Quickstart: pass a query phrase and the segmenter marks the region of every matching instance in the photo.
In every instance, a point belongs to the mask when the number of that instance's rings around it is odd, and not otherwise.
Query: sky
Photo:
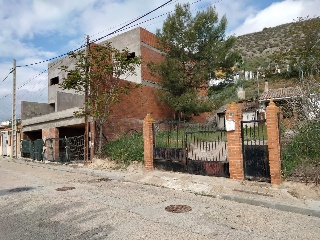
[[[318,16],[317,10],[320,6],[320,0],[180,0],[80,0],[0,0],[0,122],[11,119],[12,113],[12,92],[13,74],[10,73],[14,58],[18,67],[16,72],[17,80],[17,90],[16,94],[17,104],[16,113],[20,117],[20,101],[41,102],[47,102],[47,66],[50,59],[56,59],[61,55],[78,48],[84,44],[86,35],[90,35],[90,39],[95,39],[105,36],[104,40],[139,26],[155,33],[156,29],[161,29],[163,22],[168,14],[174,10],[175,4],[189,3],[193,14],[204,9],[210,5],[215,7],[219,17],[226,15],[228,22],[226,34],[238,36],[262,30],[266,27],[272,27],[291,22],[299,17]],[[153,10],[156,10],[115,34],[110,34],[121,27]]]

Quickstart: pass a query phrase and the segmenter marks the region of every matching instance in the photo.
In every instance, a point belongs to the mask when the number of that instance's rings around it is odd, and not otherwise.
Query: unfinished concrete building
[[[104,137],[110,140],[122,135],[131,130],[137,131],[141,131],[142,127],[142,122],[147,113],[151,113],[156,120],[163,120],[172,118],[174,112],[163,104],[158,102],[157,97],[157,92],[159,88],[158,79],[150,74],[147,63],[151,61],[157,63],[164,59],[161,53],[156,47],[157,43],[156,36],[144,29],[139,27],[106,40],[114,47],[118,49],[127,48],[130,52],[136,56],[140,56],[142,60],[142,64],[136,68],[136,75],[130,76],[122,81],[130,81],[134,85],[139,83],[140,87],[132,89],[129,94],[121,97],[121,101],[112,107],[113,110],[108,122],[104,125]],[[22,139],[31,140],[53,138],[65,138],[79,136],[83,135],[85,130],[84,118],[78,118],[74,116],[74,112],[84,106],[84,95],[71,90],[64,90],[60,88],[59,84],[66,77],[66,73],[59,69],[62,65],[71,66],[75,64],[67,57],[48,64],[48,103],[25,102],[21,102],[22,135]],[[90,129],[92,134],[95,129]]]

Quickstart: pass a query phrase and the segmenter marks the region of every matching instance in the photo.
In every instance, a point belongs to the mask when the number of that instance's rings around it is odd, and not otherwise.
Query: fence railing
[[[34,141],[28,140],[22,140],[21,145],[21,156],[26,158],[30,158],[34,160],[43,160],[63,162],[67,162],[80,160],[84,160],[84,136],[73,136],[75,137],[61,138],[47,138],[44,142],[41,138]]]

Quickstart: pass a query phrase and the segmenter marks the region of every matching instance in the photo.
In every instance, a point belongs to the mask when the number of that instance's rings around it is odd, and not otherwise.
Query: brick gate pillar
[[[231,123],[231,125],[234,124],[234,128],[230,128],[233,130],[227,129],[227,146],[229,166],[230,179],[240,180],[244,180],[243,159],[242,152],[241,129],[242,113],[237,104],[234,102],[227,106],[226,113],[226,124]]]
[[[58,141],[59,135],[59,129],[57,128],[48,128],[46,129],[42,129],[42,139],[47,138],[53,138],[56,140],[53,140],[53,160],[55,160],[59,158],[59,139]]]
[[[89,161],[92,162],[93,158],[95,154],[95,140],[96,136],[94,135],[96,135],[95,128],[95,122],[93,119],[90,121],[90,125],[89,140],[90,157]]]
[[[278,121],[279,121],[278,115],[279,111],[279,107],[276,106],[272,99],[271,99],[269,104],[266,110],[267,134],[268,138],[268,144],[269,160],[270,172],[271,184],[277,184],[277,185],[281,184],[281,161],[280,154],[279,129],[279,125]]]
[[[143,125],[143,129],[144,149],[144,165],[147,170],[151,170],[154,168],[153,159],[153,134],[152,125],[154,121],[150,114],[146,114],[148,115],[144,118]]]

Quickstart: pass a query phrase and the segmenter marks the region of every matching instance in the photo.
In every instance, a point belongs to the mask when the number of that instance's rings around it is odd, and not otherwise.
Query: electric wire
[[[130,25],[133,23],[137,21],[146,16],[170,3],[171,5],[172,0],[168,1],[155,9],[131,21],[126,21],[129,23],[110,33],[91,41],[91,43],[96,42],[106,37],[114,34],[140,25],[151,21],[166,15],[170,14],[173,10],[170,11],[159,15],[155,17],[146,20],[133,25]],[[68,52],[60,55],[56,57],[45,60],[42,61],[29,64],[21,65],[15,67],[21,67],[26,67],[31,66],[50,61],[60,58],[67,55],[71,52],[80,50],[86,46],[86,44],[82,44],[80,47],[76,48],[75,49]],[[23,87],[25,86],[33,80],[41,75],[57,64],[57,62],[51,66],[44,70],[43,71],[27,81],[17,88],[17,90],[19,90]],[[209,5],[215,4],[223,1],[224,0],[219,0],[208,4],[197,8],[199,9],[203,8]],[[12,94],[12,92],[10,92],[0,98],[0,100],[4,99]],[[0,83],[6,80],[8,77],[13,71],[13,69],[11,69],[11,70],[7,76]],[[203,0],[198,0],[196,1],[191,3],[191,5],[195,4],[202,1]],[[21,99],[28,93],[23,93],[23,95],[19,96],[19,99]],[[162,21],[160,21],[146,25],[147,26],[160,22]],[[91,36],[95,36],[103,32],[101,32],[93,35]],[[45,91],[46,86],[41,89]],[[43,95],[42,91],[39,96],[39,97]],[[114,26],[110,29],[115,28]],[[39,83],[43,81],[42,79]],[[30,94],[28,98],[29,100],[30,96]],[[40,88],[38,92],[40,92]],[[104,32],[107,30],[103,31]]]
[[[116,30],[112,32],[94,40],[89,43],[94,43],[100,40],[105,38],[110,35],[113,34],[137,21],[146,16],[154,12],[168,4],[174,0],[170,0],[165,3],[154,9],[146,13],[134,20],[128,23]],[[28,64],[20,65],[16,66],[17,68],[26,67],[27,67],[47,62],[66,56],[70,53],[70,51],[68,52],[55,57],[41,61]],[[75,51],[81,50],[82,48],[86,47],[86,44],[85,44],[74,50]]]
[[[136,20],[138,18],[134,18],[125,22],[109,28],[105,30],[99,32],[92,35],[90,35],[90,38],[98,35],[108,31],[110,30],[121,26],[132,21]],[[170,5],[175,3],[179,1],[177,0],[175,0],[175,1],[168,4],[166,5]]]
[[[115,33],[122,31],[127,30],[136,26],[138,26],[147,22],[154,20],[154,19],[162,17],[162,16],[170,14],[173,10],[159,15],[157,16],[138,23],[130,26],[127,25],[131,24],[131,23],[140,19],[154,11],[155,11],[171,1],[169,1],[164,4],[153,10],[139,17],[120,28],[102,37],[96,39],[91,42],[95,42]],[[28,80],[19,87],[16,89],[19,89],[23,87],[33,80],[34,79],[41,75],[49,69],[53,67],[58,63],[54,63],[52,66],[48,67],[48,69],[44,70],[40,73],[38,74],[34,77]],[[212,3],[210,3],[204,6],[197,8],[200,9],[206,7],[209,5],[210,5],[221,2],[223,0],[219,0]],[[75,49],[68,52],[67,54],[68,54],[72,51],[76,51],[82,48],[82,46],[86,46],[85,45],[81,45],[81,46]],[[196,1],[191,3],[191,5],[195,4],[202,1],[203,0],[198,0]],[[11,94],[7,94],[0,98],[0,100],[1,100],[6,97],[10,95]],[[23,65],[23,66],[36,65],[34,64],[25,64],[27,65]],[[45,60],[40,62],[38,63],[41,63],[47,61]],[[153,24],[150,24],[146,26],[149,26]],[[129,26],[128,27],[125,28],[125,26]],[[12,69],[11,73],[13,71]]]
[[[15,69],[11,68],[9,73],[7,75],[0,83],[4,82],[14,70]]]
[[[126,27],[133,23],[163,7],[173,1],[174,0],[170,0],[165,3],[141,16],[132,21],[131,21],[113,32],[101,37],[91,41],[91,43],[96,42],[102,39],[119,31],[122,30],[122,31],[126,29],[125,27]],[[60,58],[69,54],[71,51],[69,51],[68,53],[65,53],[53,58],[52,58],[38,62],[33,63],[29,64],[15,66],[18,68],[19,67],[26,67],[35,65],[50,61]],[[16,89],[20,89],[21,88],[30,82],[35,78],[39,76],[48,70],[45,70],[36,76],[30,79],[24,83],[19,87]],[[87,45],[85,44],[84,44],[79,47],[73,50],[72,51],[77,51],[81,49]],[[1,100],[9,96],[9,95],[13,92],[9,93],[0,98],[0,100]]]

